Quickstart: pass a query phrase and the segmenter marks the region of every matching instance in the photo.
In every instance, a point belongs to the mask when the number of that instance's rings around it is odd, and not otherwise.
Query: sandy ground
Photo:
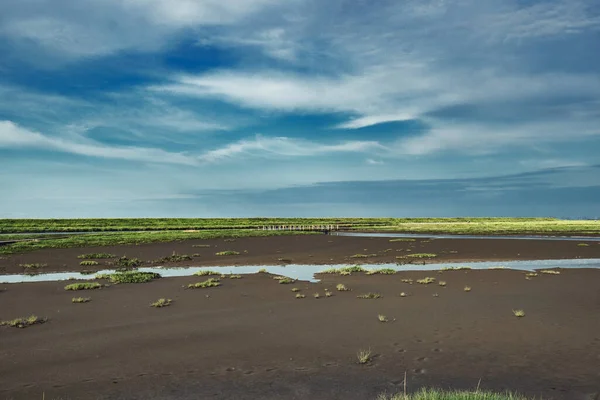
[[[83,399],[374,399],[379,393],[401,391],[405,372],[409,391],[423,386],[474,389],[481,378],[481,388],[495,390],[511,389],[546,399],[595,399],[600,389],[600,270],[575,269],[525,280],[524,272],[505,270],[425,272],[413,271],[387,275],[324,276],[320,283],[299,282],[283,286],[266,274],[249,275],[239,279],[223,279],[222,287],[190,290],[182,287],[203,277],[165,278],[144,284],[116,285],[88,292],[66,292],[63,282],[0,285],[0,320],[33,314],[49,318],[47,323],[23,329],[0,327],[0,399]],[[599,257],[599,244],[579,248],[575,242],[437,240],[426,243],[391,243],[386,239],[318,237],[240,239],[234,242],[205,241],[217,247],[193,248],[189,242],[92,249],[49,250],[10,257],[2,263],[10,271],[21,262],[47,262],[50,268],[78,268],[77,254],[100,250],[150,260],[176,252],[188,254],[197,251],[202,264],[216,264],[215,251],[238,250],[237,263],[261,263],[283,257],[299,262],[344,262],[352,253],[378,253],[377,261],[387,261],[388,254],[414,245],[413,251],[438,253],[442,259],[513,259]],[[427,276],[448,282],[446,287],[403,283],[402,279],[418,279]],[[367,365],[357,364],[356,351],[371,348],[374,359]],[[156,310],[148,304],[163,296],[174,300],[172,306]],[[368,291],[383,294],[381,299],[366,300],[355,297]],[[91,296],[91,303],[71,304],[72,296]],[[298,287],[307,298],[296,299],[291,287]],[[516,319],[511,310],[523,309],[527,316]],[[344,283],[351,291],[337,292],[334,285]],[[389,322],[379,323],[378,314],[387,315]],[[333,297],[324,297],[325,289],[333,291]],[[465,293],[465,284],[473,288]]]

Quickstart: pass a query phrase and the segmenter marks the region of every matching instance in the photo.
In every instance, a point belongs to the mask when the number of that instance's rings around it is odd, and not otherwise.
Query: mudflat
[[[556,275],[543,274],[527,279],[524,272],[509,270],[409,271],[388,275],[356,273],[346,276],[323,274],[319,283],[301,282],[281,284],[269,274],[243,275],[241,279],[221,278],[221,287],[188,290],[187,285],[205,280],[209,277],[162,278],[144,284],[116,284],[99,289],[73,292],[63,290],[67,282],[0,284],[0,321],[35,314],[48,322],[24,328],[0,327],[0,399],[207,399],[374,399],[379,394],[403,391],[405,372],[409,392],[422,387],[469,389],[510,390],[545,399],[594,399],[600,390],[600,269],[567,269]],[[72,269],[80,269],[78,254],[100,251],[150,260],[173,253],[202,253],[193,261],[212,264],[226,256],[213,256],[217,251],[239,250],[237,263],[274,261],[278,258],[290,258],[297,262],[344,262],[352,254],[386,254],[413,246],[413,252],[431,252],[447,259],[517,259],[515,252],[524,258],[597,258],[599,244],[582,247],[573,242],[435,240],[430,242],[391,242],[381,239],[318,236],[211,241],[211,247],[199,248],[185,242],[93,249],[45,250],[1,260],[10,269],[22,262],[45,262],[59,270],[62,262]],[[170,306],[156,309],[149,305],[160,297],[174,300]],[[371,349],[371,361],[359,365],[356,352]],[[71,299],[79,296],[92,298],[89,303],[73,304]],[[380,299],[361,299],[356,296],[378,292]],[[420,285],[417,280],[429,276],[436,281]],[[517,318],[512,310],[524,310],[525,317]],[[346,286],[349,291],[336,291],[338,283]],[[388,322],[380,322],[379,315],[385,316]]]
[[[191,240],[131,245],[38,250],[23,254],[16,254],[0,257],[0,273],[24,273],[23,264],[43,264],[47,266],[34,270],[40,272],[95,270],[104,269],[111,260],[98,260],[99,265],[91,267],[82,267],[78,255],[89,253],[106,253],[140,259],[147,265],[193,266],[214,265],[269,265],[290,263],[307,264],[343,264],[406,263],[421,263],[445,261],[451,262],[528,260],[547,259],[600,258],[600,242],[588,241],[515,240],[511,239],[417,239],[413,241],[394,241],[390,238],[349,237],[322,235],[298,235],[294,236],[253,237],[233,239]],[[174,253],[193,256],[192,260],[173,263],[158,260]],[[225,251],[234,251],[240,254],[228,256],[216,254]],[[431,258],[412,257],[418,253],[436,255]]]

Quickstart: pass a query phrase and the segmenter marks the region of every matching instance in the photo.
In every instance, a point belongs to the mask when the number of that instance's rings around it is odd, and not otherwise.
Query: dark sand
[[[186,290],[181,285],[201,281],[204,277],[164,278],[145,284],[115,285],[100,290],[76,292],[63,291],[65,282],[0,285],[0,320],[33,314],[49,318],[48,323],[23,329],[0,327],[0,399],[11,399],[65,399],[374,399],[379,393],[401,391],[405,371],[410,391],[423,386],[474,389],[481,378],[481,389],[501,390],[510,389],[548,399],[593,399],[600,390],[600,270],[569,269],[556,276],[543,274],[526,281],[523,272],[506,270],[426,272],[412,271],[388,275],[323,276],[322,283],[299,282],[283,286],[266,274],[248,275],[239,280],[223,279],[221,288]],[[286,257],[298,262],[346,262],[347,255],[416,246],[414,251],[437,252],[442,259],[512,259],[598,257],[600,244],[582,248],[571,242],[436,240],[425,244],[390,243],[385,239],[318,237],[240,239],[235,242],[207,241],[218,246],[216,250],[249,250],[236,258],[238,263],[260,263]],[[57,269],[64,264],[76,270],[78,253],[102,250],[149,260],[170,254],[173,250],[187,254],[197,251],[203,264],[216,264],[215,249],[192,248],[189,242],[100,249],[48,250],[1,260],[10,271],[18,262],[46,262]],[[446,287],[402,283],[401,278],[419,279],[427,276],[448,282]],[[356,351],[371,348],[375,357],[369,365],[356,364]],[[162,296],[174,299],[172,306],[156,310],[148,304]],[[382,293],[382,299],[364,300],[355,297],[366,292]],[[72,296],[92,296],[90,304],[71,304]],[[307,298],[296,299],[290,288],[299,287]],[[353,291],[335,292],[336,283],[344,283]],[[513,317],[512,309],[525,309],[525,318]],[[385,314],[391,321],[381,324],[376,315]],[[334,297],[324,298],[324,288],[332,289]],[[382,254],[376,261],[393,261]],[[464,285],[472,286],[472,292],[463,292]],[[319,291],[321,299],[311,297]]]
[[[323,235],[300,235],[296,236],[262,237],[241,238],[231,242],[223,239],[186,241],[132,245],[40,250],[25,254],[16,254],[0,258],[0,273],[23,273],[24,269],[19,264],[41,263],[49,265],[36,271],[46,272],[92,270],[105,269],[107,260],[98,260],[101,264],[96,267],[81,267],[77,256],[84,253],[109,253],[121,256],[135,257],[145,261],[156,260],[174,253],[191,255],[198,254],[193,260],[179,263],[156,263],[156,265],[198,266],[209,265],[271,265],[284,263],[283,259],[299,264],[355,264],[407,262],[411,259],[400,260],[395,257],[417,253],[432,253],[438,256],[430,261],[415,259],[415,263],[449,261],[497,261],[551,259],[600,258],[600,242],[588,242],[590,246],[582,247],[577,244],[586,242],[563,241],[488,239],[436,239],[431,241],[418,239],[414,242],[390,242],[388,238],[342,237]],[[216,256],[214,253],[227,250],[239,251],[239,256]],[[366,258],[351,258],[355,254],[377,255]],[[204,244],[212,247],[193,247],[194,244]]]

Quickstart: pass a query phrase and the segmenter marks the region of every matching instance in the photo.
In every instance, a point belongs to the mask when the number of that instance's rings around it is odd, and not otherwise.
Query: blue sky
[[[0,8],[0,217],[303,216],[525,216],[600,217],[600,4],[600,0],[409,0],[399,1],[325,0],[88,0],[4,0]]]

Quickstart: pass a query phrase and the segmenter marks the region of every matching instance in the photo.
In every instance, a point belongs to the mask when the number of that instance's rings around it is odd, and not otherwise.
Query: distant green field
[[[109,231],[140,231],[224,229],[255,229],[264,226],[293,225],[321,225],[334,224],[346,229],[371,228],[381,228],[392,229],[409,224],[445,224],[475,222],[479,223],[492,222],[496,223],[507,222],[525,223],[530,222],[553,222],[558,220],[547,218],[526,218],[522,219],[508,218],[215,218],[211,219],[195,218],[124,218],[122,219],[0,219],[0,233],[70,232],[83,231],[92,231],[96,232]]]

